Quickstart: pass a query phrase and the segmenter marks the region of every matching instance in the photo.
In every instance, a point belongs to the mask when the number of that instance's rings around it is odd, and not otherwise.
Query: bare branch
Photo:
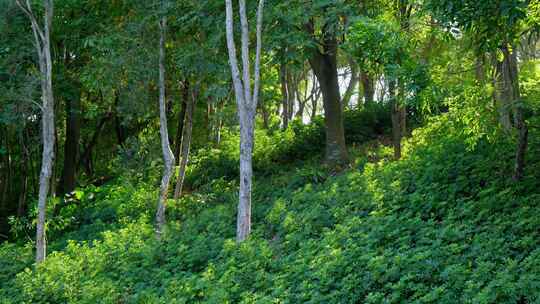
[[[243,79],[244,93],[244,97],[245,105],[249,106],[251,103],[251,88],[249,54],[249,28],[246,10],[246,0],[239,0],[239,10],[241,26],[241,47],[242,65]]]
[[[45,39],[44,33],[39,24],[32,10],[30,2],[28,0],[24,3],[21,2],[21,0],[16,0],[16,3],[27,16],[29,18],[34,34],[38,36],[38,46],[42,47],[41,46],[41,41],[42,43]]]
[[[243,92],[244,91],[239,71],[237,55],[236,48],[234,40],[233,19],[233,15],[232,0],[225,0],[226,4],[226,32],[227,42],[229,57],[229,61],[231,68],[233,83],[236,95],[237,102],[240,109],[245,100]]]
[[[259,0],[259,3],[257,13],[256,37],[257,41],[256,42],[256,52],[255,65],[255,69],[254,73],[255,73],[254,87],[252,101],[252,108],[255,109],[257,108],[260,84],[260,63],[261,59],[262,39],[262,28],[263,16],[264,0]]]

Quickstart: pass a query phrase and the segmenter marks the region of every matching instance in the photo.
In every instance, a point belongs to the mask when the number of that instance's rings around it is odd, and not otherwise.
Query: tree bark
[[[506,133],[510,133],[512,128],[511,113],[511,103],[514,97],[511,86],[512,86],[509,72],[508,68],[509,64],[509,58],[505,55],[502,61],[498,61],[495,55],[494,57],[496,72],[494,81],[496,90],[495,95],[495,102],[499,115],[499,121],[503,129]]]
[[[360,76],[362,84],[364,101],[364,107],[368,107],[372,105],[374,101],[374,94],[375,96],[374,85],[373,80],[367,72],[361,71]]]
[[[401,117],[400,116],[400,108],[399,103],[396,92],[396,81],[392,79],[389,83],[389,90],[391,106],[392,133],[392,141],[394,149],[394,158],[397,160],[401,158],[401,136],[402,130],[400,124]]]
[[[318,49],[312,50],[309,60],[311,66],[319,82],[322,91],[326,130],[326,162],[331,166],[341,166],[349,163],[347,148],[345,142],[344,130],[339,88],[337,68],[337,39],[331,30],[326,30],[329,25],[325,25],[324,29],[323,50],[322,54]],[[313,33],[313,24],[309,24],[308,32]]]
[[[197,88],[191,89],[191,100],[185,101],[187,102],[186,107],[185,117],[182,130],[183,130],[181,145],[181,155],[180,166],[177,178],[174,195],[175,200],[179,199],[182,195],[183,186],[185,177],[186,170],[189,158],[190,148],[192,137],[193,114],[198,93]]]
[[[108,112],[105,117],[104,117],[99,121],[95,130],[90,140],[86,145],[82,154],[79,161],[79,166],[83,165],[87,177],[92,177],[93,173],[92,154],[95,147],[102,131],[107,121],[111,119],[112,113]]]
[[[38,213],[36,235],[36,263],[41,263],[46,258],[46,233],[45,229],[47,196],[49,194],[53,163],[55,155],[54,151],[55,141],[54,112],[54,99],[52,83],[52,61],[50,49],[50,34],[52,25],[53,9],[53,0],[44,0],[44,22],[42,27],[38,24],[29,1],[23,3],[22,0],[16,0],[17,3],[30,20],[34,37],[34,42],[38,56],[41,75],[42,105],[41,104],[42,118],[42,138],[43,142],[42,161],[40,176],[38,200]]]
[[[251,210],[252,172],[252,155],[254,140],[254,126],[255,112],[257,107],[260,81],[260,65],[262,38],[262,27],[264,0],[259,0],[257,12],[256,45],[255,67],[253,75],[250,75],[249,48],[249,32],[245,0],[239,0],[239,12],[241,24],[241,47],[243,79],[241,79],[234,39],[232,0],[225,0],[226,4],[226,28],[227,46],[231,71],[237,104],[240,127],[240,182],[239,199],[237,221],[237,242],[242,242],[247,239],[251,231]],[[251,92],[251,76],[253,76],[253,92]]]
[[[296,94],[298,101],[298,109],[295,115],[295,117],[301,121],[303,121],[303,120],[305,109],[306,104],[310,98],[312,98],[314,94],[313,90],[312,88],[311,94],[312,95],[308,96],[308,87],[309,83],[308,79],[308,75],[304,70],[301,75],[299,77],[298,82],[296,88]],[[300,91],[299,87],[302,79],[306,80],[305,81],[305,85],[303,95]]]
[[[216,123],[214,131],[214,139],[213,137],[215,147],[219,147],[221,140],[221,133],[223,125],[223,109],[225,104],[225,100],[222,100],[217,106],[217,112]]]
[[[270,112],[269,112],[267,107],[266,104],[262,104],[261,107],[261,114],[263,122],[263,128],[267,130],[270,128]]]
[[[282,129],[284,130],[288,128],[289,118],[289,99],[290,101],[287,80],[287,70],[285,64],[281,64],[280,67],[280,81],[281,85],[282,103]]]
[[[167,203],[170,180],[174,172],[174,166],[175,162],[173,154],[170,147],[167,123],[167,113],[165,95],[165,42],[165,38],[167,26],[167,18],[164,12],[159,23],[160,32],[159,51],[159,99],[160,121],[160,132],[162,149],[164,165],[157,210],[156,215],[156,235],[159,240],[165,231],[166,220],[165,213]],[[164,4],[162,0],[162,7]]]
[[[114,112],[114,123],[117,140],[118,144],[120,147],[124,147],[124,145],[127,135],[126,137],[126,132],[124,126],[122,125],[122,121],[120,116],[119,113],[119,94],[117,91],[115,94],[115,99],[114,103],[115,107]]]
[[[504,58],[503,63],[503,83],[504,91],[503,95],[506,98],[510,98],[506,103],[511,106],[513,117],[513,127],[517,130],[518,138],[515,156],[515,166],[513,176],[514,181],[519,181],[524,177],[525,163],[525,159],[528,143],[528,128],[523,113],[523,106],[521,102],[521,96],[519,82],[517,57],[515,51],[511,51],[509,47],[506,44],[502,49]]]
[[[24,135],[24,128],[19,136],[22,155],[22,161],[20,165],[21,175],[22,180],[21,183],[21,190],[19,194],[19,200],[18,204],[17,215],[20,217],[25,216],[27,208],[28,185],[29,177],[30,157],[27,145],[26,146]]]
[[[80,99],[76,96],[75,98],[66,100],[66,137],[64,147],[64,160],[62,176],[60,185],[61,187],[59,192],[62,194],[70,193],[75,189],[77,180],[76,173],[77,175],[77,163],[79,156],[80,125]]]
[[[181,148],[183,133],[183,128],[185,123],[186,113],[187,104],[189,103],[189,81],[186,79],[184,82],[182,90],[182,94],[181,109],[179,113],[177,126],[177,130],[175,142],[175,150],[174,154],[176,162],[176,165],[179,165],[181,157],[180,156]]]
[[[287,87],[288,98],[287,105],[288,103],[288,108],[287,112],[289,116],[288,119],[290,122],[294,117],[294,109],[297,97],[296,93],[297,91],[297,87],[296,78],[293,74],[290,69],[287,69],[286,83]]]
[[[313,96],[311,100],[311,106],[312,108],[310,121],[314,121],[317,115],[318,109],[318,104],[321,93],[320,86],[317,79],[316,75],[313,72],[313,77],[312,81],[313,85]]]
[[[354,89],[355,89],[359,81],[359,78],[357,66],[355,62],[351,59],[350,58],[349,63],[351,70],[351,78],[347,87],[346,91],[343,96],[342,103],[342,109],[345,109],[348,105],[350,108],[350,105],[351,99],[354,93]]]
[[[485,59],[483,52],[482,54],[476,56],[475,71],[475,75],[476,79],[480,85],[484,85],[486,81],[485,63],[484,65]]]
[[[407,121],[407,112],[406,108],[405,91],[405,87],[404,83],[400,80],[398,80],[399,85],[398,100],[398,106],[399,118],[400,136],[399,141],[400,139],[400,147],[401,145],[401,141],[407,134],[407,129],[406,125]]]

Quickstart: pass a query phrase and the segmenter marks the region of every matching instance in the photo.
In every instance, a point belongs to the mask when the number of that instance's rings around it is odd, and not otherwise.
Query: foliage
[[[358,160],[363,165],[335,177],[319,165],[303,163],[297,170],[282,164],[272,174],[256,179],[254,198],[254,232],[250,240],[239,245],[234,242],[234,222],[237,191],[233,183],[218,179],[202,187],[199,192],[169,204],[169,233],[162,243],[155,241],[149,220],[156,193],[142,180],[123,178],[107,186],[83,190],[75,213],[70,206],[63,206],[61,214],[80,218],[78,225],[64,231],[64,238],[76,241],[54,241],[55,252],[34,271],[31,267],[30,249],[13,243],[0,246],[0,297],[4,303],[96,303],[194,303],[306,303],[534,303],[540,300],[540,260],[538,227],[540,216],[537,168],[540,160],[531,154],[531,168],[522,184],[507,183],[512,161],[512,146],[500,140],[491,144],[483,138],[459,131],[471,120],[458,120],[458,109],[453,109],[416,131],[405,146],[404,158],[399,163],[385,158],[386,148],[367,145],[374,157],[368,161]],[[477,145],[469,146],[470,136],[474,137]],[[93,227],[102,227],[91,234],[85,233]],[[533,141],[534,150],[540,142]]]
[[[320,156],[324,149],[325,132],[323,118],[318,116],[315,121],[309,124],[305,124],[298,120],[293,121],[288,129],[284,132],[275,132],[271,134],[264,130],[256,130],[255,138],[254,163],[254,169],[256,173],[264,175],[274,172],[278,165],[285,165]],[[204,148],[197,151],[190,161],[189,173],[186,180],[187,184],[195,188],[208,183],[215,179],[231,180],[238,177],[239,137],[236,132],[225,134],[219,149],[213,148]],[[347,143],[351,145],[361,144],[388,133],[391,123],[387,106],[375,105],[369,109],[363,110],[349,110],[344,112],[344,125]]]
[[[475,34],[477,46],[482,50],[487,51],[498,48],[502,44],[511,43],[519,36],[527,16],[527,10],[529,3],[533,3],[536,1],[522,0],[500,0],[496,1],[454,0],[431,0],[427,2],[427,7],[433,11],[448,27],[461,27],[465,30]]]

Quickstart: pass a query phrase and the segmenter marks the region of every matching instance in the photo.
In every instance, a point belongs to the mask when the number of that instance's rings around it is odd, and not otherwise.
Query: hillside
[[[63,207],[50,224],[50,256],[34,270],[31,245],[3,244],[0,248],[0,303],[417,303],[540,303],[540,210],[539,159],[540,135],[532,132],[526,179],[520,184],[511,183],[512,145],[504,142],[489,143],[481,138],[471,145],[469,136],[456,132],[458,124],[449,113],[432,120],[427,126],[415,130],[405,145],[403,158],[398,161],[391,160],[391,150],[373,139],[349,149],[355,160],[351,168],[339,173],[328,171],[317,158],[285,164],[275,163],[274,171],[257,174],[253,197],[253,233],[249,240],[239,245],[234,241],[237,189],[234,179],[211,179],[178,202],[170,200],[168,233],[161,242],[155,240],[152,223],[155,206],[156,186],[140,177],[127,174],[104,186],[82,189],[68,205]],[[224,151],[212,163],[216,170],[227,163]]]
[[[0,304],[172,304],[176,303],[243,304],[409,304],[540,304],[540,0],[138,0],[0,0]]]

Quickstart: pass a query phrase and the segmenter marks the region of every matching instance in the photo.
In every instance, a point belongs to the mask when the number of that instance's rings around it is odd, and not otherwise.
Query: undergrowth
[[[249,240],[239,245],[234,241],[237,187],[233,176],[215,177],[195,165],[190,178],[205,180],[197,185],[197,191],[178,201],[169,201],[167,235],[160,243],[155,239],[152,223],[157,188],[154,183],[134,176],[124,176],[105,186],[82,189],[74,199],[60,210],[61,224],[50,223],[51,252],[44,263],[34,269],[31,244],[4,244],[0,246],[0,303],[540,303],[540,187],[539,183],[538,134],[532,134],[526,179],[518,184],[510,182],[513,144],[503,140],[491,142],[478,138],[472,146],[468,135],[449,131],[460,129],[448,113],[435,119],[425,127],[417,129],[405,145],[403,160],[393,162],[390,149],[373,140],[350,150],[356,158],[351,169],[337,174],[326,169],[317,159],[291,163],[283,160],[289,153],[260,157],[275,167],[271,172],[260,172],[256,178],[253,197],[253,233]],[[219,172],[228,170],[228,159],[217,158],[213,164]]]

